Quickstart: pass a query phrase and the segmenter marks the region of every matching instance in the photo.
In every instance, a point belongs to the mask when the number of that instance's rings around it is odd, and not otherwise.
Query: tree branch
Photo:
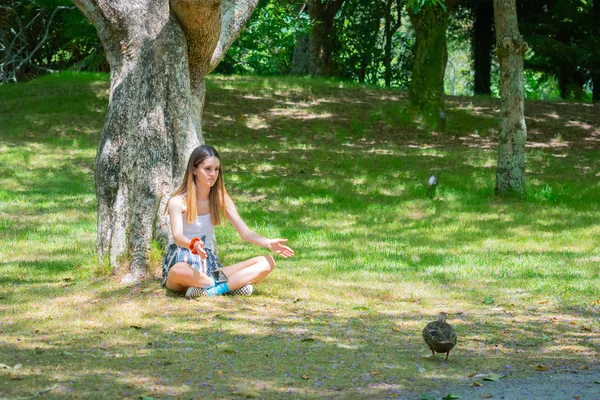
[[[15,69],[15,75],[23,65],[30,61],[33,56],[42,46],[46,40],[48,36],[51,24],[54,18],[58,11],[66,9],[74,9],[74,7],[58,6],[52,13],[50,17],[46,27],[46,31],[43,38],[27,57],[19,63],[19,64]]]
[[[211,72],[223,58],[248,21],[257,5],[258,0],[223,0],[222,6],[221,23],[221,30],[218,42],[211,59],[208,72]]]

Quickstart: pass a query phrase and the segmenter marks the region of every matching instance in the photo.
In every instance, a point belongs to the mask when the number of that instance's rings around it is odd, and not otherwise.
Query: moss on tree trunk
[[[409,90],[409,98],[412,108],[417,111],[429,126],[434,129],[443,129],[445,124],[444,83],[444,75],[448,57],[447,50],[446,30],[448,19],[448,10],[438,6],[428,6],[421,8],[417,14],[409,6],[409,15],[416,34],[416,39],[414,47],[414,59],[411,84]]]
[[[527,46],[520,34],[518,28],[515,0],[494,0],[494,9],[496,25],[497,54],[500,66],[500,90],[501,98],[500,131],[498,147],[498,162],[496,178],[496,194],[505,197],[512,196],[525,197],[525,146],[527,138],[527,133],[524,115],[524,76],[523,72],[524,56]]]

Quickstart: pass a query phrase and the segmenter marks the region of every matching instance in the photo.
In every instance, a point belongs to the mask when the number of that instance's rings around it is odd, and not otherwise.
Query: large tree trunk
[[[340,8],[344,0],[325,0],[325,4],[322,0],[308,0],[308,11],[313,23],[312,33],[310,39],[310,56],[309,71],[312,76],[333,76],[337,73],[333,62],[332,53],[335,42],[335,17]]]
[[[416,39],[413,52],[414,58],[411,82],[409,89],[409,100],[412,106],[422,117],[427,125],[434,129],[443,129],[445,125],[444,80],[445,71],[448,57],[447,50],[446,32],[449,12],[447,8],[431,5],[422,7],[417,14],[412,7],[408,8],[410,19],[416,34]]]
[[[73,0],[95,26],[104,47],[111,70],[109,105],[96,158],[95,179],[98,205],[97,238],[97,252],[99,257],[107,259],[120,275],[128,272],[123,279],[123,283],[134,283],[146,275],[150,243],[154,238],[165,242],[171,233],[162,212],[174,186],[181,180],[190,153],[202,141],[201,120],[204,102],[204,78],[222,58],[255,7],[257,0],[226,1],[222,5],[220,0],[191,1],[177,0],[114,0],[109,3],[103,0]]]
[[[518,28],[515,0],[494,0],[494,10],[496,30],[496,49],[500,66],[500,90],[501,98],[500,131],[498,150],[498,162],[496,178],[496,194],[502,196],[514,196],[523,197],[525,193],[525,149],[527,134],[524,113],[524,77],[523,73],[524,57],[527,45],[520,34]]]
[[[474,66],[474,94],[491,95],[491,55],[493,43],[493,5],[492,0],[476,0],[474,6],[475,18],[472,36],[472,42]]]

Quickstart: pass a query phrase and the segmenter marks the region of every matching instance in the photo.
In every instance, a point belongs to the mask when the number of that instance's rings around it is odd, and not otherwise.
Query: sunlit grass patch
[[[22,364],[21,379],[6,379],[2,396],[29,396],[57,384],[46,396],[101,398],[220,398],[258,396],[262,398],[404,398],[467,379],[471,373],[534,374],[537,366],[595,365],[598,356],[600,321],[600,264],[597,149],[588,148],[594,130],[574,122],[579,117],[535,103],[535,125],[528,154],[527,200],[504,201],[494,198],[496,114],[494,100],[453,98],[448,101],[448,134],[425,132],[405,111],[405,93],[328,80],[298,78],[210,77],[204,121],[206,141],[221,152],[227,186],[247,224],[268,237],[287,237],[297,256],[279,262],[271,276],[248,298],[227,297],[190,301],[164,293],[156,279],[130,289],[113,283],[111,267],[93,256],[96,226],[93,163],[107,101],[108,76],[69,74],[47,77],[24,85],[0,86],[1,113],[0,144],[0,341],[4,365]],[[432,359],[419,331],[443,309],[460,336],[448,363]],[[227,265],[267,251],[241,241],[229,223],[217,229],[220,255]],[[159,276],[163,250],[157,242],[150,249],[151,271]],[[427,178],[435,172],[440,183],[433,201],[425,197]],[[546,136],[544,129],[549,123],[566,128]]]

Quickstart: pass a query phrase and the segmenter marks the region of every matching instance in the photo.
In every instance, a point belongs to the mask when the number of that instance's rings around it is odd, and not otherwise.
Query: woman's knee
[[[267,254],[263,256],[262,257],[267,266],[269,272],[270,272],[275,268],[276,264],[274,259],[271,255]]]
[[[190,273],[190,268],[188,264],[184,263],[176,263],[170,268],[168,276],[171,277],[175,278],[183,276],[191,274]]]

